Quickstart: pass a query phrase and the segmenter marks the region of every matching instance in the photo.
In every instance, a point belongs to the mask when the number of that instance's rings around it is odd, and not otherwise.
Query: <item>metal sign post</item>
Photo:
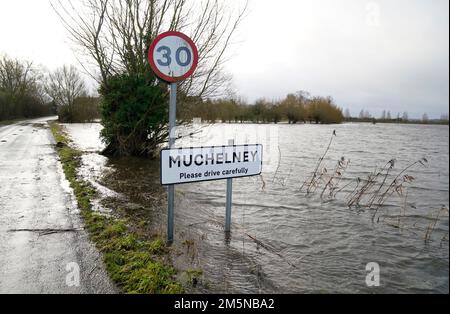
[[[226,234],[231,232],[231,228],[232,208],[232,200],[233,184],[233,180],[234,179],[231,178],[227,179],[226,209],[225,230]],[[234,140],[230,140],[229,143],[230,146],[234,146],[235,143]]]
[[[176,119],[177,97],[177,83],[171,83],[170,88],[170,99],[169,122],[169,148],[171,149],[175,147],[176,135]],[[170,184],[168,187],[168,242],[173,244],[174,236],[174,220],[175,186]]]

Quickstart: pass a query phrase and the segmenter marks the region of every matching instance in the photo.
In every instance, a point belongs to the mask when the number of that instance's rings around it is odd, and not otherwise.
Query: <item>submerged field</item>
[[[234,180],[233,232],[230,238],[225,237],[223,230],[225,210],[225,182],[220,181],[177,186],[176,203],[176,243],[171,249],[171,261],[179,271],[180,281],[188,284],[187,289],[195,292],[260,293],[416,293],[423,292],[448,293],[448,273],[449,139],[448,126],[346,124],[333,126],[309,125],[220,125],[198,126],[202,132],[178,142],[178,146],[224,145],[234,138],[236,144],[264,144],[265,165],[262,177]],[[93,209],[106,212],[120,211],[132,216],[137,227],[154,236],[164,237],[166,222],[165,189],[159,185],[159,161],[128,158],[111,160],[97,154],[103,147],[99,139],[100,124],[65,125],[76,147],[83,152],[80,175],[90,182],[100,192]],[[381,287],[369,288],[366,284],[366,265],[373,262],[380,264]],[[317,161],[323,156],[332,137],[333,131],[337,132],[321,164]],[[393,185],[392,194],[389,189],[396,176],[404,183]],[[364,187],[380,172],[373,186]],[[369,208],[368,204],[382,196],[382,200]],[[310,180],[315,168],[317,180]],[[392,160],[392,169],[385,168]]]

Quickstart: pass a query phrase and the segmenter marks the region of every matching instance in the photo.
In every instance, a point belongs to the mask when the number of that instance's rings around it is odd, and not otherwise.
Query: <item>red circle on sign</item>
[[[198,63],[199,56],[198,54],[198,50],[195,44],[189,37],[184,34],[180,32],[173,31],[169,31],[161,34],[153,41],[149,49],[148,54],[148,59],[151,67],[155,74],[160,78],[167,82],[173,83],[181,81],[186,79],[192,75],[195,71],[197,67]],[[154,52],[159,42],[163,39],[170,36],[179,37],[188,43],[193,52],[193,60],[192,65],[188,72],[183,75],[179,77],[175,77],[169,76],[161,72],[158,68],[153,57],[154,57]]]

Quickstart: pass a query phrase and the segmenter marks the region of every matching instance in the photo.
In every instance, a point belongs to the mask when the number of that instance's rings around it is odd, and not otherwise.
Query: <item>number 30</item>
[[[176,61],[179,66],[185,67],[187,66],[191,63],[192,57],[191,51],[186,47],[181,47],[177,49],[175,56]],[[158,59],[157,62],[160,66],[164,66],[165,67],[170,66],[172,62],[172,58],[171,56],[172,52],[170,48],[166,46],[162,46],[157,49],[157,52],[162,53],[162,58],[163,56],[164,60]],[[181,59],[181,55],[182,51],[186,53],[186,60],[184,63]]]

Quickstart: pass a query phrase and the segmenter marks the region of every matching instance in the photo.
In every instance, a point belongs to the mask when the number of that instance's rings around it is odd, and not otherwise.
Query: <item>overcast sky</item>
[[[290,92],[305,90],[315,95],[332,96],[339,106],[350,109],[353,115],[358,115],[361,109],[369,110],[373,115],[379,115],[382,110],[391,110],[394,116],[398,112],[408,111],[411,117],[421,117],[426,111],[433,118],[449,112],[449,0],[443,0],[276,0],[252,0],[247,18],[239,31],[231,60],[228,64],[228,71],[233,74],[236,92],[251,102],[260,97],[278,99]],[[64,29],[50,7],[48,0],[0,0],[0,53],[6,53],[10,56],[32,60],[51,69],[66,63],[77,64],[66,38]]]

